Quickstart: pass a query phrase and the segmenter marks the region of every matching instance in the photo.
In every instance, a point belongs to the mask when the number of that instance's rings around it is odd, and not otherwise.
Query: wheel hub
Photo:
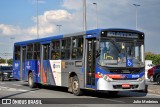
[[[78,90],[78,81],[74,81],[73,84],[73,90],[76,91]]]

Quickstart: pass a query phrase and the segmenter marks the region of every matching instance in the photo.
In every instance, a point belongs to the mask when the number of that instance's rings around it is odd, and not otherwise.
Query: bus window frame
[[[19,45],[15,45],[14,48],[14,60],[20,60],[20,58],[21,46]],[[19,49],[20,50],[16,51],[17,48],[15,47],[19,47]],[[18,58],[15,56],[18,55]]]
[[[83,49],[84,45],[83,47],[84,43],[84,40],[83,35],[78,35],[80,36],[73,36],[71,40],[71,59],[74,60],[82,60],[83,59],[84,47]],[[75,57],[77,58],[73,58],[73,49],[78,49],[82,49],[82,54],[80,58]],[[82,43],[82,47],[73,47],[73,39],[80,39],[81,38],[83,42]],[[77,51],[78,51],[79,50],[77,50]],[[77,52],[76,51],[76,53],[77,53]]]
[[[71,58],[71,49],[72,45],[71,47],[72,42],[71,44],[72,38],[70,37],[65,38],[61,39],[61,50],[60,48],[61,52],[61,56],[60,59],[63,60],[70,60]],[[62,58],[62,49],[63,51],[64,49],[64,54],[68,49],[69,51],[69,58]],[[63,50],[62,47],[62,46],[64,39],[65,41],[70,40],[70,46],[68,47],[67,48],[65,44]],[[66,42],[67,45],[69,42]]]
[[[57,60],[61,59],[61,39],[57,40],[52,40],[50,46],[50,59],[53,60]],[[59,42],[59,50],[58,48],[56,49],[53,48],[53,42]],[[55,54],[55,58],[52,57],[52,52],[56,53],[56,51],[59,51],[59,57],[57,59]]]
[[[27,44],[26,47],[27,51],[26,49],[27,56],[26,54],[27,57],[27,60],[33,60],[34,52],[34,43],[30,43],[31,44]],[[32,44],[32,50],[28,50],[28,46],[31,45]],[[28,53],[32,54],[31,57],[32,58],[28,58]]]

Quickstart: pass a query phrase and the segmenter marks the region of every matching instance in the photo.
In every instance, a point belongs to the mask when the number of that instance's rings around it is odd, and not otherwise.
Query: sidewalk
[[[153,85],[148,85],[148,93],[150,93],[159,94],[160,96],[160,85],[157,85],[156,83]]]
[[[148,93],[159,94],[160,96],[160,85],[159,85],[155,82],[153,82],[147,81],[148,89]]]

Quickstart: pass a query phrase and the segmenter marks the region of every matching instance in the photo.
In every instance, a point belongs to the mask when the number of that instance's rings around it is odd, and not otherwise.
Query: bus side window
[[[61,59],[69,59],[70,57],[70,53],[71,39],[70,38],[62,40],[61,53]]]
[[[59,59],[60,57],[60,41],[53,41],[52,44],[51,57],[52,60]]]
[[[16,60],[20,60],[20,46],[15,46],[14,53],[14,59]]]
[[[33,53],[34,57],[32,57],[36,60],[39,60],[40,58],[40,43],[35,43],[34,46],[34,55]]]
[[[28,46],[27,44],[27,59],[29,60],[33,59],[33,44],[29,44]]]
[[[72,41],[72,58],[75,59],[81,59],[83,55],[83,37],[78,37],[80,38],[73,38]]]

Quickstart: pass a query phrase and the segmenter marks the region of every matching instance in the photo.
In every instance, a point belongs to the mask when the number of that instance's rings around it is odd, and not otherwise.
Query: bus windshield
[[[114,39],[116,38],[109,39],[101,38],[100,47],[100,51],[99,64],[102,66],[120,67],[126,67],[126,61],[127,59],[131,59],[133,62],[134,67],[141,67],[143,63],[142,64],[143,59],[142,61],[143,56],[141,55],[145,54],[143,52],[143,44],[145,44],[141,41],[140,41],[133,39],[128,40],[120,39]]]

